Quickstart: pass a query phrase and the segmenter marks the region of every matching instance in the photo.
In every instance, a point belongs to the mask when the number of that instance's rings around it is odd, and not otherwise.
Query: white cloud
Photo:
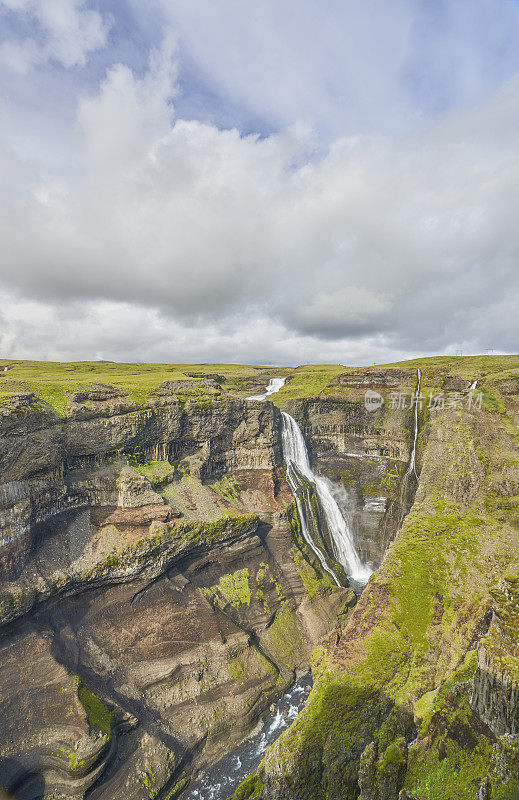
[[[53,360],[111,360],[168,363],[249,363],[286,365],[323,362],[353,364],[370,363],[376,359],[388,362],[409,355],[409,351],[394,349],[385,337],[366,338],[358,342],[340,341],[327,344],[326,349],[318,338],[296,334],[267,316],[243,314],[214,323],[201,323],[196,328],[165,318],[155,310],[136,307],[132,304],[101,302],[58,305],[22,299],[13,294],[0,294],[0,351],[5,358],[43,358]]]
[[[23,74],[48,61],[54,61],[67,68],[84,67],[90,54],[105,45],[110,27],[110,21],[102,17],[99,12],[88,8],[85,0],[3,0],[0,4],[0,12],[17,14],[22,21],[36,26],[36,33],[17,40],[3,40],[0,44],[0,62],[17,72]]]
[[[119,63],[110,68],[98,91],[79,100],[78,121],[83,137],[84,149],[84,164],[90,177],[106,184],[105,177],[120,179],[126,176],[130,179],[135,170],[140,171],[147,162],[153,159],[153,148],[159,146],[162,138],[170,133],[173,110],[170,102],[176,91],[176,44],[173,35],[167,35],[161,48],[151,53],[149,71],[141,78],[136,77],[128,67]]]
[[[362,136],[336,139],[325,154],[315,155],[312,136],[305,127],[293,127],[265,139],[175,117],[172,102],[178,92],[175,42],[169,37],[141,76],[121,64],[110,67],[98,90],[79,102],[76,174],[46,180],[6,154],[10,175],[0,183],[0,246],[6,255],[0,264],[0,277],[6,296],[1,344],[9,355],[84,357],[97,352],[108,358],[174,360],[326,361],[383,360],[409,352],[440,351],[462,345],[466,350],[514,348],[519,324],[510,309],[518,293],[519,209],[519,81],[513,81],[486,101],[449,115],[427,130],[401,140]]]
[[[435,3],[413,0],[328,0],[324,3],[313,0],[265,0],[252,6],[239,0],[155,0],[151,2],[179,32],[180,51],[199,81],[225,102],[247,110],[250,118],[263,120],[277,130],[301,121],[315,126],[328,141],[339,135],[379,131],[389,134],[415,129],[419,121],[433,113],[479,100],[507,78],[519,71],[519,5],[509,0],[451,0]]]

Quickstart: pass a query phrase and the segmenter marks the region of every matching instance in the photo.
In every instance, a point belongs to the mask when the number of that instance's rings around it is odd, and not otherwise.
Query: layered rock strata
[[[146,408],[139,407],[117,390],[105,385],[72,394],[65,419],[31,395],[14,398],[1,407],[0,430],[2,549],[0,591],[0,693],[4,723],[0,732],[0,785],[23,798],[54,797],[147,798],[177,794],[191,772],[209,763],[246,734],[301,669],[308,669],[312,647],[348,612],[352,594],[329,584],[286,516],[292,501],[280,470],[279,412],[272,405],[221,398],[180,401],[170,393],[176,388],[164,385]]]

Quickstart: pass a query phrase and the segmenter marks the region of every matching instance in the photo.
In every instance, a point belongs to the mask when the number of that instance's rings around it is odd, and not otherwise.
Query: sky
[[[518,351],[519,332],[519,2],[511,0],[197,0],[0,0],[0,357],[9,358],[178,362],[227,362],[289,365],[305,363],[373,364],[422,355]]]

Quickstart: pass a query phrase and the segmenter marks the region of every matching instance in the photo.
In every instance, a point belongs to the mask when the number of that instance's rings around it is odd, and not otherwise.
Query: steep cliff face
[[[0,733],[0,785],[22,797],[79,797],[149,798],[163,791],[173,798],[189,771],[212,760],[246,734],[299,670],[308,668],[312,646],[336,624],[351,603],[348,590],[332,586],[286,517],[292,500],[282,476],[278,410],[271,405],[228,398],[178,399],[166,385],[142,408],[114,387],[103,385],[69,395],[68,413],[64,418],[33,396],[15,396],[2,404],[0,430],[2,538],[0,596],[0,694],[4,724]]]
[[[470,700],[471,707],[497,737],[518,735],[519,731],[519,672],[517,668],[519,661],[519,565],[515,563],[508,568],[492,592],[493,601],[492,619],[488,633],[478,644],[478,663],[473,680],[473,689]]]
[[[333,482],[332,491],[354,533],[357,548],[362,560],[375,568],[381,563],[386,549],[410,507],[416,487],[417,473],[413,473],[410,480],[403,486],[403,478],[410,460],[414,437],[414,412],[412,400],[417,384],[417,370],[388,369],[384,372],[347,372],[333,380],[327,393],[321,397],[290,401],[285,408],[297,419],[311,448],[313,468]],[[381,397],[382,404],[371,407],[366,402],[366,390]],[[418,420],[418,430],[423,432],[425,411],[422,407]]]
[[[175,396],[151,398],[149,407],[142,408],[104,387],[74,394],[69,404],[70,414],[65,420],[33,395],[13,397],[0,408],[0,461],[3,544],[13,542],[35,525],[63,511],[94,505],[129,505],[135,485],[126,487],[129,497],[125,498],[124,478],[116,467],[132,458],[139,462],[174,460],[184,454],[196,455],[196,468],[190,468],[203,478],[238,468],[271,469],[282,462],[277,429],[277,419],[269,407],[237,400],[180,402]],[[158,499],[150,492],[149,501]]]
[[[453,401],[430,411],[423,423],[419,478],[413,504],[378,571],[373,575],[339,636],[330,637],[314,673],[317,680],[306,706],[290,730],[273,745],[254,776],[235,798],[261,797],[265,800],[354,800],[396,800],[401,797],[422,800],[472,800],[486,798],[514,800],[519,794],[517,584],[519,556],[517,396],[510,391],[518,385],[507,375],[502,394],[503,377],[482,376],[482,408],[469,398],[472,381],[424,367],[424,394],[438,395],[444,385]],[[343,435],[334,428],[327,435]]]

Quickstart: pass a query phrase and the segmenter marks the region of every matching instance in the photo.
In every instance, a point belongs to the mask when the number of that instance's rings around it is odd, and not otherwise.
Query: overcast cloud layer
[[[463,0],[432,4],[410,0],[327,3],[326,8],[314,0],[259,2],[253,7],[236,0],[152,0],[144,13],[132,0],[99,4],[85,0],[0,0],[0,354],[5,357],[179,361],[232,361],[286,364],[316,362],[368,363],[421,354],[517,351],[519,283],[519,4],[503,0]]]

